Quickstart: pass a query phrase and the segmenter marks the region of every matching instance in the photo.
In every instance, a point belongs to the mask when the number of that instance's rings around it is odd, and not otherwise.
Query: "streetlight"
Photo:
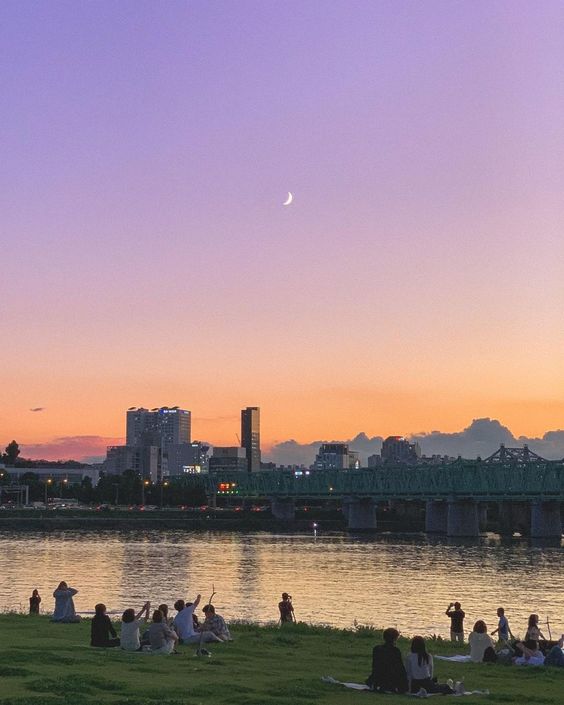
[[[165,482],[161,482],[160,491],[160,506],[161,510],[163,506],[163,489],[164,487],[168,487],[169,483],[168,481],[163,481]]]
[[[48,504],[48,488],[52,483],[52,478],[48,478],[45,483],[45,499],[44,501],[46,508]]]
[[[68,484],[68,478],[65,478],[61,480],[61,498],[64,498],[64,490],[63,492],[64,487]]]
[[[146,479],[142,481],[141,489],[142,491],[141,497],[142,495],[142,499],[141,503],[143,507],[145,504],[145,487],[149,486],[150,482],[148,479]]]

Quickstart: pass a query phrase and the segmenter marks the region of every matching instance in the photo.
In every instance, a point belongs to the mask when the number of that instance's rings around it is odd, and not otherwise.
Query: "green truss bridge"
[[[498,452],[486,460],[468,461],[461,460],[442,465],[386,466],[375,469],[312,471],[308,474],[288,471],[234,472],[217,472],[183,478],[186,484],[203,488],[209,497],[230,496],[246,499],[267,499],[271,501],[273,514],[281,519],[293,520],[295,499],[336,499],[341,501],[351,529],[372,529],[376,527],[375,506],[377,502],[400,501],[422,501],[426,503],[427,530],[454,536],[472,536],[478,534],[479,504],[499,502],[510,523],[513,505],[527,503],[531,512],[531,536],[558,537],[562,534],[561,504],[564,500],[564,461],[548,461],[535,457],[511,457]]]

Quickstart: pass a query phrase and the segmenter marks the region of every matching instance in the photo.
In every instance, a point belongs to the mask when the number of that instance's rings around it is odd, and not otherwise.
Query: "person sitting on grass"
[[[470,634],[468,640],[470,647],[470,656],[472,661],[476,663],[483,662],[497,662],[497,657],[495,650],[495,642],[487,632],[487,624],[482,620],[478,620],[474,625],[473,631]]]
[[[55,609],[51,621],[61,623],[75,623],[80,622],[80,616],[76,615],[73,596],[77,594],[78,590],[69,587],[65,581],[61,581],[53,595],[55,599]]]
[[[516,647],[523,655],[513,658],[513,663],[516,665],[542,666],[546,659],[540,650],[538,642],[532,639],[528,639],[523,642],[517,642]]]
[[[177,633],[181,644],[198,644],[223,641],[210,631],[204,630],[197,632],[194,626],[193,615],[195,608],[199,605],[201,598],[199,594],[193,602],[187,605],[184,600],[177,600],[173,607],[178,611],[173,621],[173,626]]]
[[[372,672],[366,682],[373,690],[385,692],[400,693],[405,693],[408,689],[408,681],[400,650],[396,646],[397,639],[399,638],[399,632],[393,628],[389,628],[383,631],[384,644],[374,646],[372,657]]]
[[[167,604],[164,603],[160,605],[159,604],[158,608],[163,614],[163,622],[167,624],[170,628],[172,626],[173,618],[169,616],[169,608]]]
[[[29,599],[29,614],[39,614],[41,598],[37,589],[33,589],[32,595]]]
[[[136,615],[134,610],[130,608],[125,610],[122,616],[122,621],[120,639],[120,645],[123,650],[130,651],[137,651],[141,650],[141,645],[140,630],[141,626],[147,622],[149,614],[150,602],[147,601]]]
[[[424,638],[420,636],[415,636],[411,643],[411,649],[406,659],[406,669],[410,692],[422,695],[429,693],[454,694],[455,690],[446,684],[438,684],[436,678],[433,678],[433,656],[427,652]]]
[[[545,658],[544,665],[553,666],[564,667],[564,634],[562,634],[560,640],[552,648]]]
[[[540,630],[538,625],[539,619],[539,614],[530,614],[528,622],[528,626],[525,637],[525,641],[529,640],[533,640],[537,642],[541,641],[546,641],[545,637]]]
[[[208,604],[203,607],[203,611],[205,615],[205,619],[201,627],[202,632],[208,631],[214,633],[221,641],[232,641],[228,626],[222,616],[217,614],[213,605],[212,604]]]
[[[152,623],[149,628],[148,633],[149,641],[151,649],[151,653],[156,654],[170,654],[174,651],[176,643],[178,642],[178,636],[175,631],[170,628],[163,620],[164,618],[163,613],[159,610],[154,610],[152,618]]]
[[[106,613],[106,606],[100,603],[95,606],[95,615],[92,620],[91,625],[91,646],[104,648],[117,647],[121,644],[110,619]]]

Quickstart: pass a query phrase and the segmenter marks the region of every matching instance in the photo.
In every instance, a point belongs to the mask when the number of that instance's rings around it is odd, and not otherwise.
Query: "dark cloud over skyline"
[[[440,455],[461,456],[466,458],[487,457],[497,450],[502,442],[507,446],[521,447],[526,443],[531,450],[548,459],[564,459],[564,430],[547,431],[541,438],[522,436],[517,437],[496,419],[482,418],[473,420],[469,426],[460,432],[447,433],[438,431],[414,434],[407,437],[418,442],[424,455]],[[267,460],[282,464],[303,464],[308,465],[312,463],[321,443],[331,441],[327,439],[304,444],[291,440],[277,443],[268,451],[263,454]],[[359,451],[363,465],[368,456],[381,451],[383,438],[379,436],[369,437],[362,432],[351,439],[340,439],[349,444],[350,449]]]

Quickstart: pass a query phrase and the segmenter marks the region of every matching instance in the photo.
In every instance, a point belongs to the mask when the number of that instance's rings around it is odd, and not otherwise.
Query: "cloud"
[[[93,435],[85,435],[83,436],[69,436],[56,438],[46,443],[30,444],[21,444],[20,448],[22,457],[33,459],[54,460],[76,460],[84,462],[95,462],[93,458],[100,459],[105,457],[107,445],[116,445],[124,443],[124,438],[105,437]]]
[[[32,412],[41,412],[45,410],[45,407],[36,407],[29,410]]]
[[[301,444],[294,440],[275,443],[269,450],[264,453],[265,460],[285,465],[308,465],[312,464],[321,444],[329,442],[344,442],[349,444],[349,448],[360,452],[361,462],[365,465],[368,456],[375,453],[380,453],[383,439],[380,436],[368,437],[365,433],[361,432],[351,439],[340,441],[322,440],[314,441],[308,444]]]
[[[509,429],[497,420],[488,418],[473,419],[469,426],[458,432],[448,433],[437,431],[413,434],[410,439],[418,442],[424,455],[447,455],[455,457],[459,455],[465,458],[487,457],[497,450],[502,443],[510,447],[521,447],[526,443],[531,450],[548,459],[557,460],[564,458],[564,430],[547,431],[541,438],[523,436],[515,437]],[[264,453],[265,459],[281,464],[300,464],[311,465],[321,443],[330,441],[316,441],[306,444],[301,444],[292,439],[274,444],[270,450]],[[369,437],[363,432],[351,439],[340,439],[349,445],[350,449],[359,451],[362,465],[366,464],[367,456],[374,453],[380,453],[383,439],[379,436]]]

